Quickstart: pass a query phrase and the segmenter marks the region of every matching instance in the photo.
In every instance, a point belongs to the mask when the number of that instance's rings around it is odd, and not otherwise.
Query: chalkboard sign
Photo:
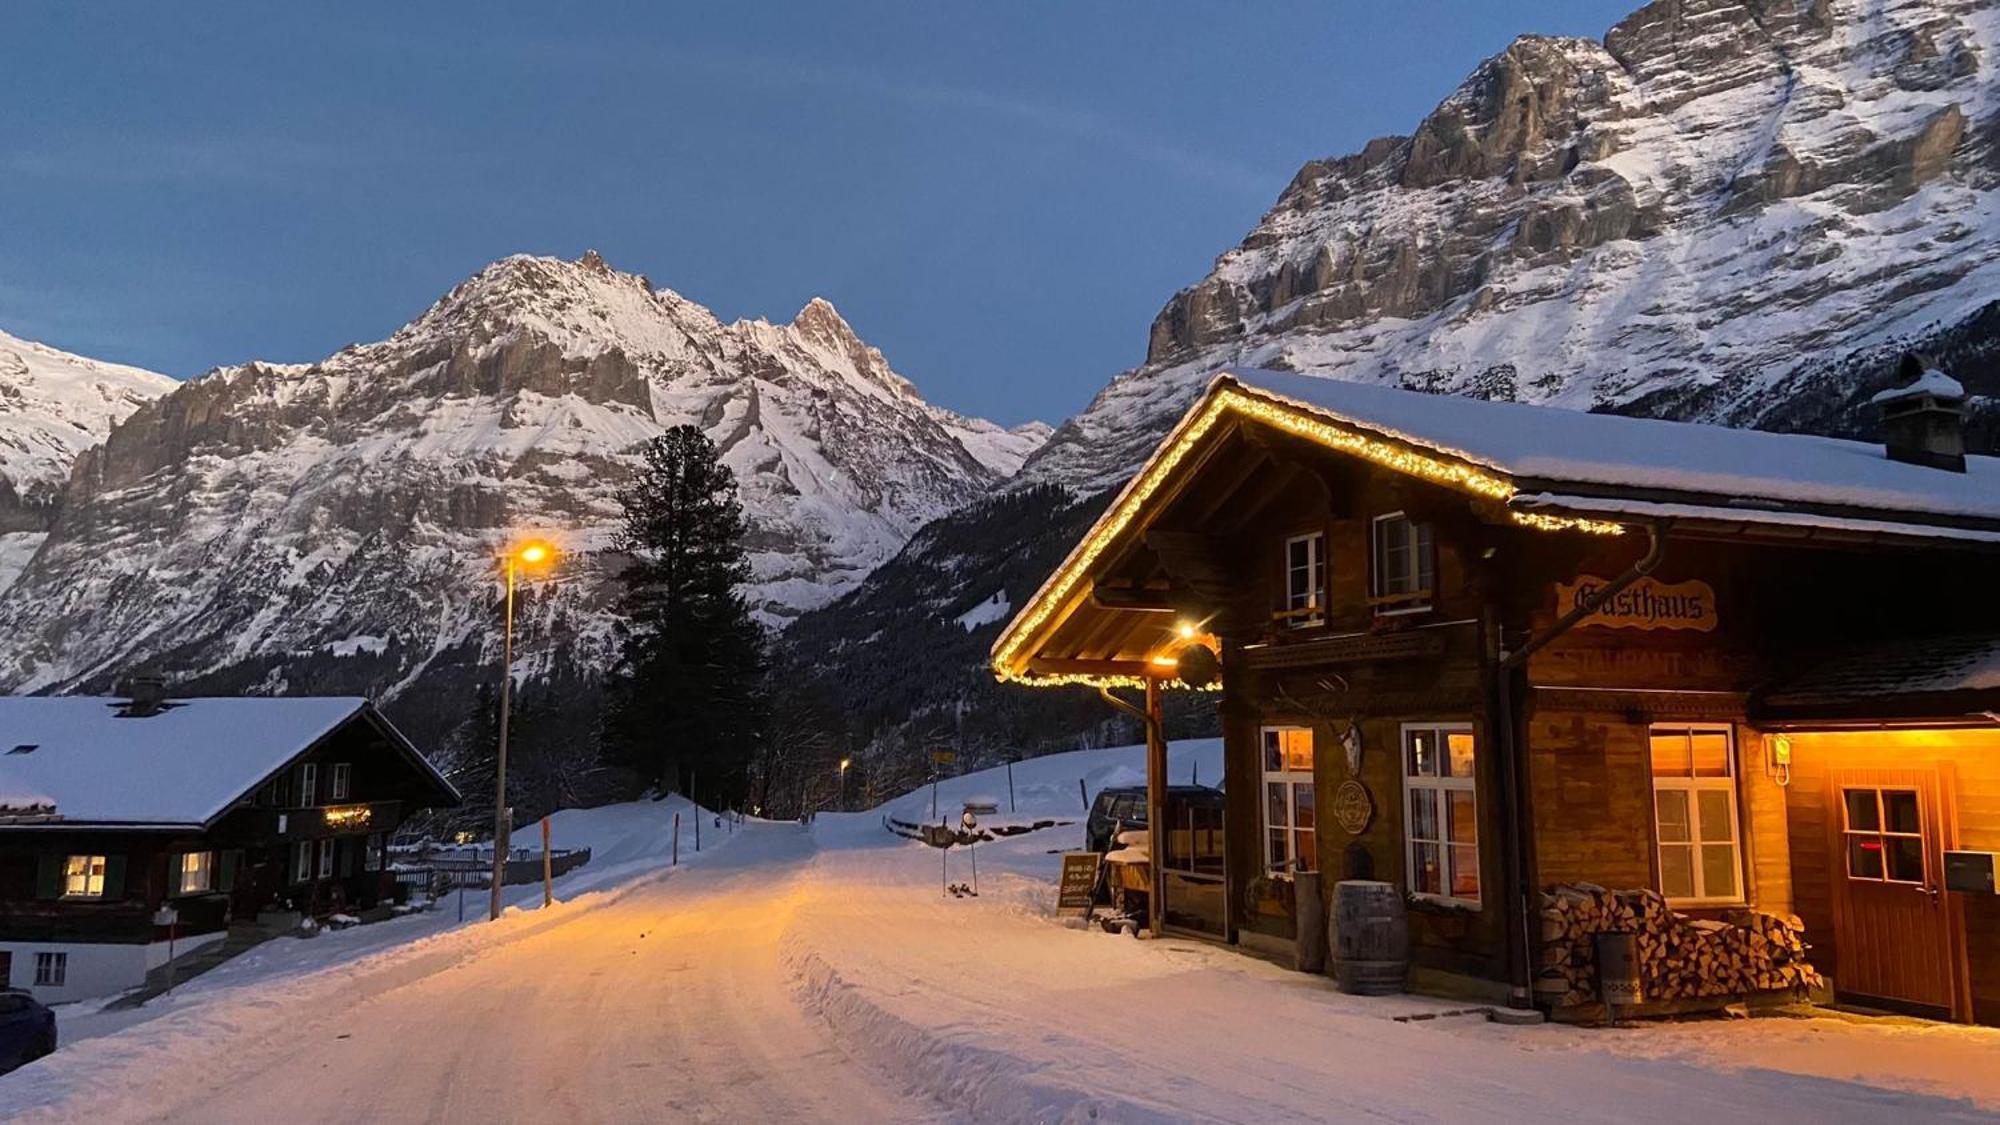
[[[1096,881],[1100,855],[1091,851],[1064,852],[1058,897],[1058,913],[1087,913],[1092,904],[1092,894]]]

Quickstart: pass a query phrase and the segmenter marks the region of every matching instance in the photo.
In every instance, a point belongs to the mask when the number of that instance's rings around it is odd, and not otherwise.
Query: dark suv
[[[1094,801],[1086,821],[1086,849],[1102,853],[1110,851],[1115,833],[1121,830],[1143,829],[1147,827],[1146,788],[1141,786],[1103,788]],[[1222,790],[1205,786],[1177,785],[1168,787],[1167,799],[1170,810],[1213,810],[1213,817],[1219,822],[1225,798]]]
[[[57,1045],[56,1019],[53,1012],[24,991],[0,989],[0,1074],[53,1052]]]

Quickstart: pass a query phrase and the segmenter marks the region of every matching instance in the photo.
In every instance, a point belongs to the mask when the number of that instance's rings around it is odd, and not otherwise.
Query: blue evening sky
[[[1306,159],[1352,152],[1373,135],[1407,132],[1482,59],[1522,32],[1599,36],[1637,0],[1127,3],[987,2],[469,3],[85,3],[8,0],[0,23],[0,330],[180,376],[251,358],[304,362],[389,333],[484,263],[516,251],[575,257],[589,247],[732,318],[789,319],[811,295],[824,295],[935,402],[1007,422],[1065,417],[1141,356],[1152,316],[1246,233]]]

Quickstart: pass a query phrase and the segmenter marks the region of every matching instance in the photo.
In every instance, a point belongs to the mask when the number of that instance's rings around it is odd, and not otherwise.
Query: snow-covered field
[[[29,1121],[156,1121],[1165,1120],[1616,1121],[1989,1119],[2000,1110],[2000,1032],[1926,1024],[1829,1019],[1694,1023],[1616,1031],[1497,1027],[1469,1015],[1400,1023],[1393,1017],[1452,1008],[1416,997],[1347,998],[1329,983],[1210,945],[1089,933],[1051,917],[1057,854],[1081,840],[1080,777],[1090,790],[1140,779],[1141,750],[1131,747],[1054,756],[1014,766],[1014,818],[1060,817],[1072,824],[979,845],[980,897],[950,898],[939,891],[941,853],[884,832],[881,817],[927,818],[928,788],[869,813],[820,815],[811,827],[756,822],[718,838],[709,822],[699,858],[684,839],[681,869],[664,873],[670,802],[561,814],[557,842],[593,844],[598,858],[558,884],[561,906],[458,927],[449,912],[261,948],[137,1014],[65,1017],[65,1049],[0,1081],[0,1116]],[[939,810],[953,814],[968,797],[1008,801],[1002,769],[943,782]],[[1212,742],[1176,746],[1173,774],[1219,778],[1219,746]],[[950,852],[950,881],[969,881],[970,854]]]

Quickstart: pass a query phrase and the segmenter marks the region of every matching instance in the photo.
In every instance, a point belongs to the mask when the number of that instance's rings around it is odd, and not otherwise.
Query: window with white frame
[[[332,876],[334,867],[334,850],[336,841],[331,838],[319,840],[318,867],[318,877],[324,879]]]
[[[1376,517],[1372,524],[1371,601],[1377,613],[1383,615],[1429,610],[1434,596],[1435,578],[1435,555],[1432,526],[1428,523],[1412,521],[1402,511]]]
[[[181,853],[178,858],[177,881],[177,893],[183,895],[203,893],[213,890],[215,857],[212,851]]]
[[[1315,821],[1312,730],[1301,727],[1266,727],[1261,731],[1265,800],[1265,870],[1273,876],[1288,877],[1295,872],[1315,870]]]
[[[1476,779],[1477,750],[1474,732],[1468,724],[1405,725],[1402,730],[1405,800],[1405,828],[1410,891],[1419,897],[1476,905],[1481,900]]]
[[[364,870],[374,872],[382,870],[384,865],[384,838],[382,834],[376,833],[368,836],[364,858]]]
[[[312,806],[317,804],[317,779],[318,773],[316,763],[304,763],[299,768],[299,805],[304,806]]]
[[[35,956],[35,971],[34,982],[37,987],[62,987],[66,984],[67,956],[66,952],[37,952]]]
[[[293,882],[302,883],[310,881],[313,877],[313,841],[299,841],[294,846]]]
[[[1743,901],[1741,852],[1738,833],[1738,792],[1732,731],[1727,725],[1652,726],[1650,746],[1655,803],[1655,822],[1661,893],[1671,901],[1691,903],[1731,903]]]
[[[351,786],[351,763],[340,762],[332,764],[330,780],[331,793],[330,800],[340,801],[348,798]]]
[[[102,855],[69,855],[65,861],[63,896],[73,898],[100,898],[104,895],[107,857]]]
[[[1325,533],[1314,532],[1287,538],[1285,542],[1286,594],[1284,620],[1287,626],[1295,628],[1319,625],[1324,622],[1327,601],[1326,590]]]

